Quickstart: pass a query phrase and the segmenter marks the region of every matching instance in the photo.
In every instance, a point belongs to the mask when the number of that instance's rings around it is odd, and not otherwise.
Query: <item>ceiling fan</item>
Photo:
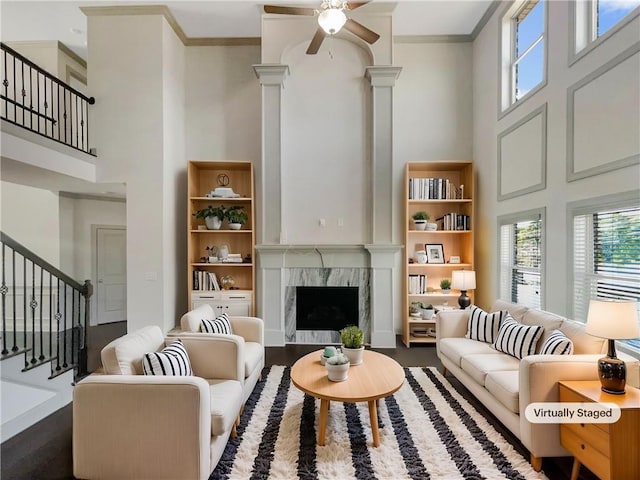
[[[319,9],[300,7],[293,7],[265,5],[264,8],[265,13],[292,15],[318,16],[318,22],[319,26],[306,52],[308,54],[316,54],[318,51],[326,35],[333,35],[339,32],[343,27],[350,32],[370,44],[374,43],[379,39],[379,35],[356,21],[347,17],[345,13],[347,11],[353,10],[368,3],[369,2],[350,2],[342,0],[323,0]]]

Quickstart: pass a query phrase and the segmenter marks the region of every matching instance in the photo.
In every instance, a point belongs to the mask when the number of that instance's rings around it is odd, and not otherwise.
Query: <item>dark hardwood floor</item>
[[[72,479],[72,444],[71,440],[72,406],[68,405],[28,429],[5,442],[1,446],[1,479],[22,480],[63,480]],[[402,366],[433,366],[441,368],[434,345],[418,345],[407,349],[398,338],[396,349],[374,349],[395,358]],[[111,324],[107,326],[95,327],[89,334],[89,365],[95,367],[99,364],[99,351],[111,339],[124,333],[125,324]],[[284,347],[267,347],[266,352],[266,365],[285,365],[290,366],[303,355],[319,348],[317,345],[288,345]],[[505,428],[452,376],[448,374],[447,379],[480,413],[484,415],[505,438],[527,459],[529,454],[519,441]],[[570,477],[572,459],[568,457],[544,459],[543,469],[550,480],[564,480]],[[582,466],[579,480],[596,480],[595,476]]]

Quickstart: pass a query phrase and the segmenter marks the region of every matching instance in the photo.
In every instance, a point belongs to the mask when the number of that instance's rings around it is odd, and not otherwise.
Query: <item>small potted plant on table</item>
[[[364,346],[363,341],[363,332],[359,327],[351,325],[344,328],[340,331],[341,339],[343,346],[342,351],[349,358],[351,365],[358,365],[362,363],[363,359]]]
[[[329,380],[336,382],[345,381],[348,377],[348,373],[350,365],[349,359],[346,355],[342,354],[337,354],[333,356],[326,359],[325,366],[326,367]]]

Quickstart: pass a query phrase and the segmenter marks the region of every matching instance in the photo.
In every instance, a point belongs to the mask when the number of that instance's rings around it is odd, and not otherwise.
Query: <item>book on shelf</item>
[[[213,272],[208,272],[201,270],[193,270],[193,290],[204,291],[210,291],[212,290],[219,291],[220,289],[216,274]]]
[[[424,200],[437,200],[460,199],[464,199],[464,185],[457,186],[452,183],[449,179],[428,177],[428,178],[417,177],[409,179],[409,199]]]
[[[438,229],[447,231],[458,230],[462,231],[471,230],[470,217],[469,215],[456,213],[457,212],[451,212],[440,217],[436,218],[436,224],[438,225]]]
[[[409,294],[423,294],[426,292],[427,276],[422,274],[409,274]]]

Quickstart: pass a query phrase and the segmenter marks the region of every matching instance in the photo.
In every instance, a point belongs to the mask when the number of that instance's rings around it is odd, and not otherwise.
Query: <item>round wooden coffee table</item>
[[[321,350],[311,353],[299,359],[293,366],[291,370],[291,380],[296,387],[306,393],[321,400],[319,422],[318,445],[324,445],[328,412],[330,401],[349,402],[368,402],[368,406],[374,447],[379,446],[379,440],[377,410],[377,401],[394,393],[403,385],[405,377],[402,367],[394,360],[387,356],[365,349],[363,363],[349,368],[348,380],[341,382],[333,382],[328,379],[326,368],[320,362]]]

